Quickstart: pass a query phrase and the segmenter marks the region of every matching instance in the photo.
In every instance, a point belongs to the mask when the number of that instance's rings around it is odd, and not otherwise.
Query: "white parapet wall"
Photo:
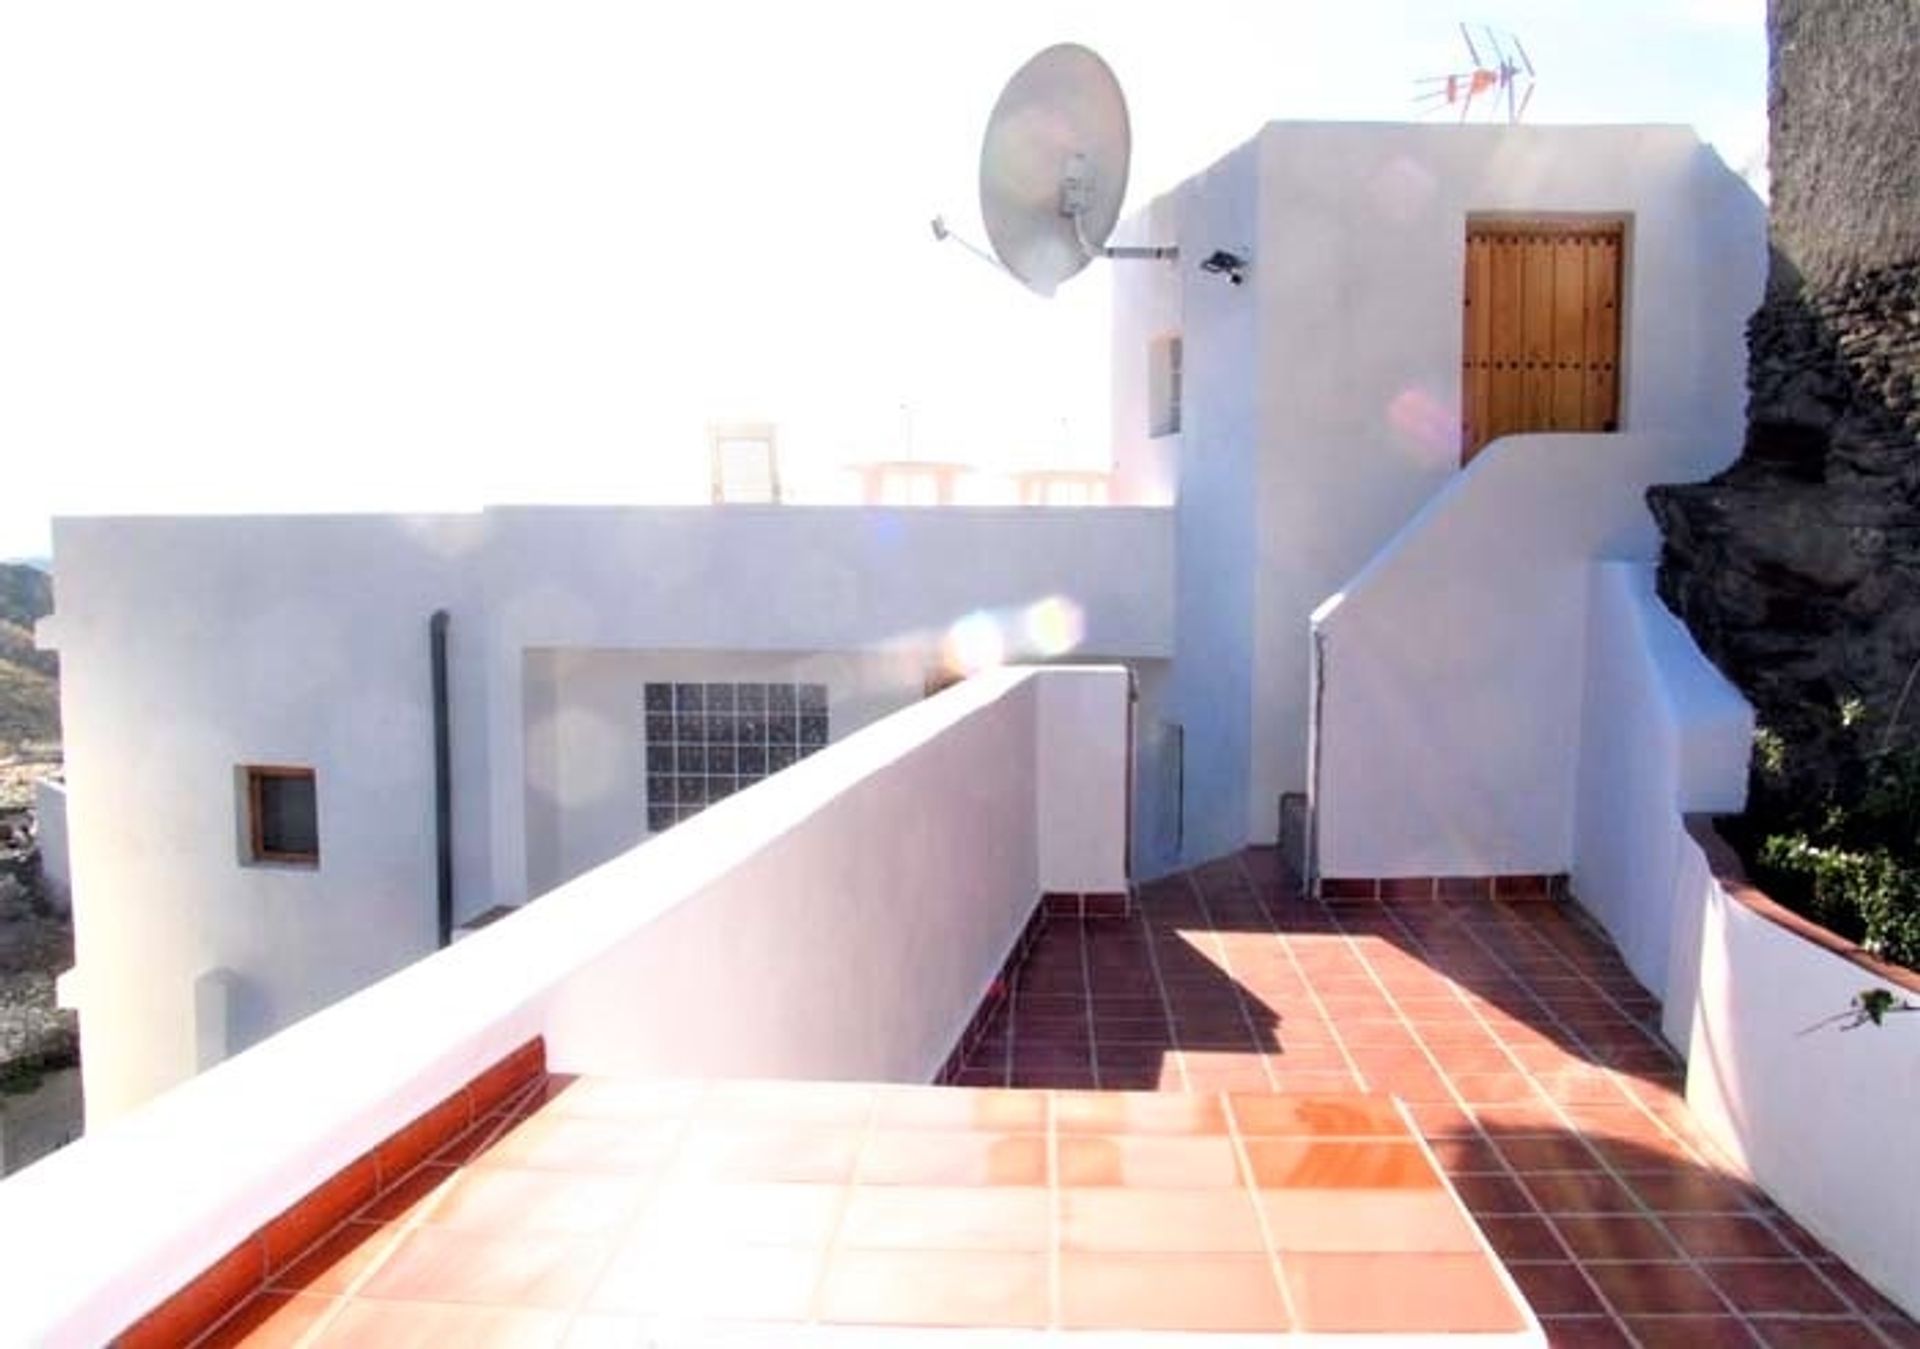
[[[985,674],[869,727],[526,906],[522,911],[311,1016],[98,1129],[0,1186],[0,1265],[10,1276],[4,1331],[10,1343],[102,1343],[283,1208],[533,1036],[545,1036],[549,1065],[568,1073],[930,1080],[981,997],[1043,891],[1125,889],[1127,672],[1116,667],[1052,667]]]
[[[1572,879],[1576,897],[1606,926],[1634,974],[1652,990],[1668,991],[1675,915],[1670,903],[1685,839],[1681,816],[1692,812],[1737,813],[1744,805],[1753,723],[1751,707],[1712,665],[1657,596],[1651,564],[1607,561],[1589,569],[1585,675],[1580,727]],[[1691,976],[1684,973],[1670,984],[1684,990]]]
[[[1320,877],[1412,877],[1566,872],[1573,862],[1587,646],[1590,564],[1603,559],[1652,560],[1658,537],[1643,498],[1648,485],[1702,478],[1729,459],[1733,447],[1700,439],[1631,434],[1510,436],[1489,446],[1313,615],[1316,692],[1311,797]]]
[[[1700,842],[1687,838],[1671,895],[1677,930],[1695,934],[1692,947],[1674,965],[1694,970],[1694,992],[1683,1028],[1688,1060],[1686,1099],[1698,1119],[1790,1215],[1907,1312],[1920,1316],[1920,1149],[1913,1140],[1920,1125],[1920,1016],[1891,1016],[1883,1026],[1843,1030],[1834,1021],[1864,989],[1878,988],[1913,1001],[1920,987],[1909,975],[1902,987],[1809,935],[1804,926],[1730,876],[1725,855],[1710,859]]]

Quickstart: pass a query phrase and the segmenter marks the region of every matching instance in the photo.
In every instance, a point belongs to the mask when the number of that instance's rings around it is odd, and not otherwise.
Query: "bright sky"
[[[0,557],[44,552],[50,513],[463,508],[491,501],[699,500],[707,488],[705,424],[713,418],[775,419],[796,472],[907,451],[986,464],[1106,464],[1108,285],[1098,265],[1043,302],[928,233],[934,213],[982,240],[973,194],[983,120],[1007,75],[1040,46],[1071,38],[1100,50],[1128,93],[1135,138],[1130,209],[1198,170],[1275,118],[1410,118],[1414,77],[1461,67],[1460,16],[1520,32],[1541,74],[1529,122],[1692,122],[1736,169],[1760,169],[1765,140],[1763,0],[1516,0],[1465,16],[1432,0],[929,3],[520,3],[333,0],[326,5],[69,0],[0,10],[0,453]]]

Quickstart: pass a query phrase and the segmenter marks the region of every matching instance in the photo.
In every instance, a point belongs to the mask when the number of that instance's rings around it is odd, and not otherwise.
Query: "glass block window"
[[[657,833],[827,745],[829,738],[827,687],[821,684],[648,682],[644,689],[644,726],[646,770],[646,814],[648,831]]]

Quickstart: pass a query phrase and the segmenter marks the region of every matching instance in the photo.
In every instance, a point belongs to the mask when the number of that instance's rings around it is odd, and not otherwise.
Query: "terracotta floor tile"
[[[1300,1330],[1335,1333],[1378,1332],[1516,1332],[1525,1325],[1521,1310],[1484,1256],[1450,1254],[1288,1254],[1280,1263]]]
[[[1586,1268],[1612,1306],[1624,1316],[1673,1314],[1722,1315],[1728,1310],[1713,1286],[1697,1271],[1681,1263],[1623,1262],[1587,1264]]]
[[[1449,1195],[1440,1190],[1332,1190],[1294,1189],[1262,1192],[1258,1199],[1274,1249],[1284,1255],[1288,1252],[1472,1252],[1480,1249],[1468,1219]]]
[[[880,1093],[874,1113],[874,1127],[889,1130],[900,1128],[932,1128],[936,1130],[984,1130],[988,1132],[1029,1132],[1046,1129],[1046,1096],[1032,1092],[1012,1092],[950,1088],[944,1092],[925,1092],[919,1089]]]
[[[1038,1251],[1047,1248],[1050,1232],[1050,1192],[1039,1188],[994,1187],[969,1189],[898,1186],[862,1187],[852,1194],[839,1228],[838,1243],[846,1248],[881,1249]]]
[[[1509,1271],[1535,1313],[1540,1316],[1604,1314],[1607,1308],[1578,1265],[1570,1262],[1540,1262],[1509,1265]]]
[[[1506,1261],[1527,1260],[1561,1260],[1567,1258],[1567,1252],[1551,1225],[1544,1218],[1518,1215],[1490,1215],[1477,1218],[1476,1223],[1496,1252]]]
[[[1601,1172],[1552,1171],[1529,1173],[1521,1177],[1521,1183],[1543,1211],[1550,1213],[1637,1213],[1638,1208],[1633,1194],[1611,1175]]]
[[[1698,1259],[1785,1258],[1794,1253],[1765,1223],[1756,1218],[1730,1214],[1676,1214],[1664,1215],[1663,1224],[1686,1253]]]
[[[268,1291],[258,1294],[244,1304],[204,1340],[198,1342],[195,1349],[225,1349],[243,1345],[250,1349],[293,1349],[307,1333],[339,1304],[333,1296]]]
[[[1250,1196],[1242,1190],[1189,1191],[1118,1189],[1079,1189],[1060,1192],[1060,1241],[1062,1249],[1092,1252],[1253,1252],[1265,1249]]]
[[[987,1327],[1002,1326],[1039,1327],[1049,1320],[1048,1263],[1045,1256],[1031,1253],[876,1250],[841,1251],[832,1258],[815,1308],[818,1318],[829,1323]]]
[[[518,1307],[567,1308],[579,1302],[595,1282],[613,1249],[606,1239],[558,1235],[502,1234],[424,1227],[408,1234],[358,1291],[358,1297],[413,1301],[472,1303]]]
[[[821,1081],[747,1080],[715,1081],[699,1099],[695,1114],[702,1121],[743,1120],[756,1123],[776,1118],[789,1125],[860,1127],[866,1123],[873,1107],[877,1089],[867,1084]]]
[[[1646,1206],[1656,1212],[1744,1212],[1749,1210],[1753,1194],[1748,1187],[1731,1179],[1697,1172],[1627,1173],[1624,1180]]]
[[[1240,1134],[1248,1136],[1374,1137],[1379,1136],[1405,1136],[1408,1126],[1391,1100],[1376,1095],[1320,1098],[1253,1094],[1233,1094],[1227,1101]]]
[[[1467,1207],[1477,1216],[1493,1214],[1532,1214],[1538,1211],[1527,1193],[1517,1182],[1504,1176],[1472,1174],[1453,1177],[1453,1187]]]
[[[422,1220],[440,1226],[499,1232],[529,1231],[589,1234],[613,1231],[633,1216],[651,1187],[649,1180],[625,1174],[596,1174],[509,1168],[476,1168],[462,1173],[437,1192],[437,1201],[423,1213]]]
[[[1053,1120],[1060,1134],[1219,1134],[1227,1132],[1226,1116],[1219,1095],[1184,1096],[1169,1094],[1063,1092],[1055,1094]]]
[[[481,1307],[428,1303],[353,1301],[342,1308],[315,1343],[332,1348],[351,1346],[372,1349],[441,1349],[452,1344],[467,1349],[539,1349],[560,1344],[568,1323],[565,1314],[506,1307]]]
[[[1751,1327],[1769,1349],[1886,1349],[1867,1321],[1852,1319],[1766,1317],[1751,1322]]]
[[[1236,1156],[1231,1140],[1225,1137],[1191,1136],[1104,1137],[1091,1135],[1064,1135],[1058,1139],[1058,1184],[1068,1187],[1116,1186],[1199,1189],[1236,1186],[1240,1183]],[[1046,1178],[1043,1164],[1041,1182]]]
[[[1738,1318],[1727,1316],[1686,1316],[1629,1317],[1626,1324],[1644,1349],[1757,1349],[1757,1343],[1750,1328]]]
[[[1214,1332],[1278,1332],[1288,1328],[1285,1307],[1270,1260],[1259,1255],[1066,1254],[1060,1262],[1060,1318],[1064,1328]]]
[[[864,1133],[860,1129],[810,1126],[786,1128],[772,1122],[704,1125],[688,1135],[672,1158],[671,1173],[677,1177],[740,1182],[842,1182],[851,1178]]]
[[[1630,1349],[1632,1343],[1614,1319],[1609,1316],[1587,1316],[1583,1317],[1541,1318],[1549,1349]]]
[[[1576,1257],[1585,1260],[1672,1260],[1680,1257],[1676,1245],[1656,1221],[1632,1214],[1555,1214],[1551,1221]]]
[[[1243,1141],[1253,1184],[1262,1188],[1371,1189],[1438,1189],[1442,1183],[1438,1171],[1413,1141],[1253,1138]]]
[[[1802,1315],[1843,1314],[1853,1310],[1810,1265],[1796,1259],[1787,1261],[1743,1260],[1704,1262],[1701,1267],[1736,1309],[1744,1314],[1777,1313]]]
[[[863,1184],[887,1184],[972,1186],[981,1185],[1046,1185],[1048,1177],[1047,1139],[1044,1133],[1000,1134],[978,1131],[954,1132],[928,1129],[890,1131],[872,1134],[859,1157],[857,1179]]]
[[[658,1169],[673,1154],[682,1128],[678,1121],[635,1123],[621,1120],[540,1114],[520,1122],[477,1156],[468,1165],[601,1172],[649,1173]]]
[[[1488,1140],[1475,1137],[1437,1138],[1428,1144],[1441,1169],[1449,1175],[1471,1173],[1503,1174],[1506,1168],[1499,1153]]]
[[[649,1198],[630,1230],[630,1241],[657,1246],[685,1246],[691,1248],[747,1244],[820,1245],[826,1242],[849,1194],[844,1186],[803,1183],[713,1183],[681,1181],[661,1188]]]
[[[706,1089],[703,1083],[680,1081],[662,1081],[601,1078],[575,1078],[550,1091],[542,1108],[543,1114],[620,1120],[630,1123],[681,1119],[693,1109]]]
[[[1493,1139],[1494,1145],[1509,1165],[1517,1172],[1556,1171],[1592,1171],[1601,1168],[1596,1155],[1577,1134],[1562,1133],[1550,1135],[1500,1135]]]
[[[747,1246],[655,1245],[636,1243],[621,1249],[599,1274],[585,1303],[590,1310],[705,1321],[804,1321],[826,1257],[822,1248],[772,1245]]]

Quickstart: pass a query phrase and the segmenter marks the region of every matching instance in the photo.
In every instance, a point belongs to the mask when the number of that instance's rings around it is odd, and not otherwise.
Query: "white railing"
[[[560,1072],[929,1080],[968,1018],[1042,892],[1124,890],[1128,676],[1121,668],[1054,668],[986,674],[875,724],[555,891],[518,913],[271,1037],[0,1184],[0,1267],[8,1270],[7,1337],[18,1342],[93,1343],[108,1338],[290,1203],[532,1036],[545,1036],[549,1066]]]

